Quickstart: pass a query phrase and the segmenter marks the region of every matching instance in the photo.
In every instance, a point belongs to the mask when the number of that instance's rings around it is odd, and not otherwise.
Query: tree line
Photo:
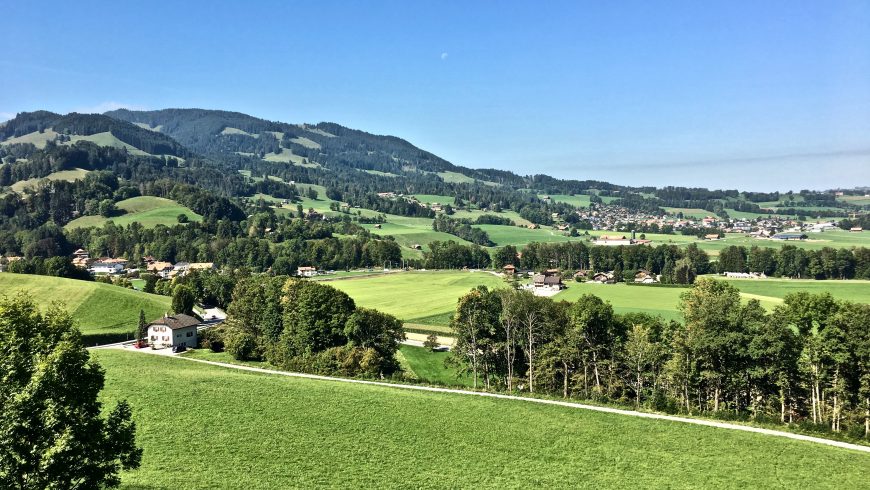
[[[827,247],[817,250],[808,250],[785,244],[778,250],[772,248],[753,246],[748,249],[742,246],[730,246],[721,250],[716,267],[718,272],[755,272],[777,277],[825,279],[870,279],[870,249],[863,247],[856,247],[849,249],[836,249]]]
[[[666,412],[800,424],[810,429],[849,433],[855,437],[870,437],[870,329],[870,305],[835,300],[828,294],[813,295],[803,292],[791,294],[769,314],[754,300],[742,304],[738,290],[727,283],[704,278],[681,296],[679,307],[685,322],[667,321],[644,314],[615,314],[610,304],[593,295],[584,295],[573,303],[553,301],[522,290],[476,288],[460,299],[451,324],[456,340],[449,359],[461,372],[471,377],[474,387],[492,390],[521,391],[628,404]]]

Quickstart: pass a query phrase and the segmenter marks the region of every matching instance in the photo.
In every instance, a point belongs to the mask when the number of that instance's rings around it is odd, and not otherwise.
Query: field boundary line
[[[400,389],[467,395],[559,406],[635,417],[669,421],[725,429],[735,430],[822,444],[861,452],[870,453],[870,446],[866,446],[801,434],[716,421],[690,418],[607,407],[558,400],[542,399],[496,393],[418,385],[407,385],[376,381],[343,378],[267,369],[180,356],[171,356],[179,359],[222,367],[258,373],[335,382],[361,384]]]

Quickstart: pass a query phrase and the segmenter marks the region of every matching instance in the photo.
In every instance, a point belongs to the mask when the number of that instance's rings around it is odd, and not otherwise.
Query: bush
[[[220,327],[212,327],[200,331],[198,337],[199,343],[201,348],[209,349],[213,352],[223,352],[225,349],[225,344],[224,337],[225,331]]]
[[[231,354],[235,360],[252,360],[257,361],[262,360],[262,352],[255,335],[249,332],[240,330],[229,330],[223,337],[225,350]]]

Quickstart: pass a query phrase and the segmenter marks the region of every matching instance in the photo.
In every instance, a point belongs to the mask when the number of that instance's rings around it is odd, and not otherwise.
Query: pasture
[[[372,277],[331,281],[327,284],[343,291],[353,298],[357,305],[379,310],[411,323],[437,315],[451,314],[455,309],[458,298],[479,284],[492,288],[504,286],[503,279],[492,274],[481,272],[468,272],[452,271],[395,273]]]
[[[814,280],[780,279],[731,279],[718,276],[711,276],[718,280],[726,281],[739,289],[744,293],[780,300],[788,294],[803,291],[814,294],[829,293],[836,299],[870,304],[870,281],[854,280],[839,281],[831,280],[820,281]]]
[[[52,181],[57,181],[61,180],[70,182],[84,178],[89,171],[88,170],[78,169],[58,171],[51,173],[45,177],[29,179],[17,182],[10,187],[13,192],[22,193],[26,190],[35,188],[40,181],[44,179]]]
[[[741,233],[727,233],[724,239],[709,241],[698,241],[698,247],[715,256],[723,249],[732,245],[742,246],[748,248],[754,246],[780,249],[785,244],[808,250],[819,250],[826,247],[837,248],[870,247],[870,232],[851,232],[838,230],[819,233],[806,233],[809,239],[803,240],[792,240],[786,241],[782,240],[764,239],[755,238]]]
[[[158,225],[172,226],[178,223],[177,217],[182,214],[186,215],[189,221],[201,221],[202,217],[185,206],[183,206],[172,200],[153,196],[139,196],[118,202],[117,206],[122,214],[108,218],[101,216],[82,216],[68,223],[65,228],[70,229],[93,226],[103,226],[106,222],[111,220],[116,225],[124,227],[136,221],[146,228],[152,228]]]
[[[856,488],[865,487],[870,461],[866,454],[822,445],[749,433],[516,401],[259,374],[161,356],[110,349],[91,352],[106,371],[106,385],[100,398],[109,407],[122,398],[129,401],[137,427],[137,442],[145,449],[140,469],[122,473],[123,488],[213,488],[216,484],[242,488],[340,487],[382,488],[515,487],[701,488],[817,487]]]
[[[107,284],[44,276],[4,273],[0,273],[0,294],[13,295],[20,291],[24,292],[40,306],[47,306],[53,301],[61,300],[79,325],[85,337],[85,343],[90,344],[119,336],[125,338],[125,334],[135,331],[138,321],[139,309],[144,310],[147,320],[151,321],[160,317],[170,309],[171,301],[169,297],[146,293]]]

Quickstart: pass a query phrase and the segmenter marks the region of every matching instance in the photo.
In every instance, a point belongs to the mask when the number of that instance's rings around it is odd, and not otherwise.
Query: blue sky
[[[599,179],[630,185],[682,185],[767,190],[870,185],[870,2],[547,2],[435,1],[347,2],[74,2],[6,3],[0,23],[0,119],[27,110],[96,112],[122,106],[134,108],[198,107],[234,110],[288,123],[330,121],[375,133],[398,135],[461,166],[507,168],[521,174],[544,173],[566,178]]]

